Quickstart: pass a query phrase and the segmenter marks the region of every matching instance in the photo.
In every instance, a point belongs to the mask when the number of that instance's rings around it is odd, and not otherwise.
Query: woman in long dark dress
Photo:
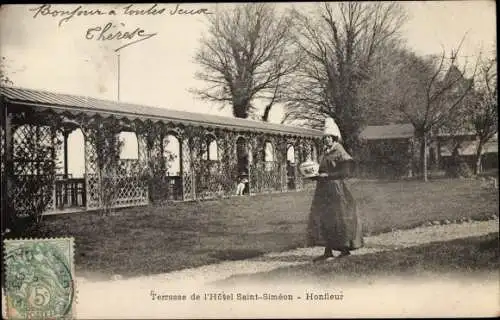
[[[325,135],[324,139],[325,151],[319,167],[319,175],[314,178],[317,182],[316,189],[312,203],[308,228],[308,246],[325,245],[324,254],[314,259],[314,261],[324,260],[333,256],[333,250],[340,251],[339,257],[349,256],[351,251],[363,247],[361,222],[357,213],[356,202],[344,180],[349,177],[353,158],[348,154],[340,143],[340,133],[334,123],[336,129],[332,130],[330,125],[325,124]]]

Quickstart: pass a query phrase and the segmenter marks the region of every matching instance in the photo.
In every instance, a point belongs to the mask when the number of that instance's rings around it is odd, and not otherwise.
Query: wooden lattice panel
[[[311,141],[309,140],[304,140],[302,144],[303,148],[303,160],[305,161],[309,161],[313,160],[312,153],[312,148]]]
[[[304,162],[304,160],[301,156],[301,148],[302,148],[300,144],[299,144],[294,148],[295,156],[295,160],[297,164],[296,169],[297,170],[298,170],[299,165]],[[296,171],[295,176],[295,182],[296,190],[302,190],[303,186],[303,179],[300,173],[297,171]]]
[[[280,190],[282,191],[286,191],[287,189],[287,173],[286,169],[287,161],[287,143],[285,139],[281,139],[283,140],[278,140],[276,151],[277,160],[280,165]]]
[[[303,180],[302,189],[305,190],[313,190],[316,186],[316,182],[313,180],[309,179],[305,179]]]
[[[4,181],[6,164],[5,163],[6,159],[5,154],[5,142],[4,144],[5,136],[5,130],[3,126],[0,126],[0,139],[1,137],[0,144],[0,158],[1,162],[0,167],[0,176],[2,180],[2,189],[3,187],[3,183]],[[3,211],[3,206],[2,208]],[[3,201],[2,204],[3,205]]]
[[[227,162],[227,166],[225,171],[227,175],[226,178],[226,183],[223,187],[226,189],[226,193],[231,195],[235,192],[239,177],[240,173],[238,169],[237,146],[237,136],[235,133],[231,133],[227,136],[227,140],[228,144],[227,147],[224,151],[225,159],[224,157],[224,162],[228,161]]]
[[[84,149],[85,157],[85,164],[86,196],[87,200],[86,203],[88,209],[93,209],[101,207],[100,193],[101,177],[97,165],[97,156],[95,144],[90,141],[89,139],[85,139]]]
[[[219,158],[215,165],[213,165],[210,174],[211,181],[209,185],[209,191],[211,196],[226,196],[234,194],[235,192],[238,181],[238,166],[236,146],[236,135],[232,132],[222,132],[218,140],[218,150]]]
[[[215,162],[205,165],[207,169],[199,172],[196,185],[197,189],[196,196],[201,199],[212,198],[218,196],[227,196],[235,193],[237,178],[232,172],[234,172],[234,168],[229,168],[229,165],[221,162]]]
[[[149,157],[146,161],[142,161],[149,171],[150,179],[148,191],[148,196],[152,201],[154,203],[160,203],[166,200],[171,199],[169,193],[169,182],[166,178],[166,163],[164,151],[167,147],[168,138],[164,137],[162,134],[158,134],[153,137],[149,137],[151,140],[149,146],[146,143],[146,148],[145,156]]]
[[[223,192],[221,180],[222,180],[223,176],[220,172],[221,167],[219,161],[208,161],[204,160],[196,172],[196,184],[195,182],[196,190],[196,198],[201,199],[210,198],[218,194],[222,194]]]
[[[5,130],[3,126],[3,125],[0,125],[0,162],[1,162],[0,169],[0,174],[2,193],[2,197],[4,196],[4,192],[3,188],[5,188],[6,178],[5,171],[6,167],[5,162],[6,162],[5,151],[5,142],[4,144],[5,136]],[[4,217],[8,216],[7,215],[6,208],[4,208],[4,203],[3,199],[0,200],[1,209],[0,213]],[[2,217],[2,222],[4,221]],[[2,123],[3,124],[3,120]]]
[[[281,166],[281,186],[280,184],[281,191],[286,191],[288,189],[287,182],[287,175],[286,164],[285,164]]]
[[[265,192],[281,191],[281,187],[282,171],[281,166],[278,162],[274,161],[270,161],[266,162],[261,162],[252,164],[250,172],[252,180],[252,191],[256,193]]]
[[[137,179],[136,184],[137,191],[136,193],[138,196],[136,205],[149,204],[148,186],[145,182],[140,180],[140,175],[142,174],[142,170],[145,170],[149,165],[149,159],[147,147],[147,142],[144,136],[140,135],[137,136],[138,142],[138,165],[137,169],[135,173]],[[155,139],[157,143],[153,150],[159,150],[160,139]]]
[[[55,130],[47,126],[23,125],[15,129],[13,136],[13,182],[12,189],[10,190],[13,207],[18,215],[24,215],[32,208],[39,206],[45,207],[45,210],[53,210],[55,205],[54,196],[54,185],[55,173],[53,169],[55,165],[55,155],[56,137]],[[47,204],[44,205],[40,204],[43,202]],[[47,180],[52,182],[47,184]]]
[[[191,150],[188,139],[186,138],[181,140],[182,165],[182,175],[183,197],[184,200],[193,200],[193,192],[194,184],[192,172],[192,160],[191,162],[192,155]]]
[[[112,173],[108,172],[103,178],[108,180],[107,182],[112,185],[115,192],[111,205],[115,207],[131,206],[138,205],[147,204],[148,200],[147,194],[147,190],[139,175],[140,163],[138,160],[120,160],[118,167]]]

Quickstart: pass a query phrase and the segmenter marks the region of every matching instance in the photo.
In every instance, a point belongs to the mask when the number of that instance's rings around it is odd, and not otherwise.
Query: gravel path
[[[274,269],[294,265],[311,263],[311,258],[322,253],[322,247],[300,248],[284,252],[267,254],[257,258],[240,261],[231,261],[147,277],[124,279],[119,278],[106,281],[91,281],[80,277],[76,277],[76,317],[82,319],[100,319],[209,318],[320,317],[360,317],[378,315],[412,317],[442,316],[447,317],[453,316],[466,317],[482,315],[493,316],[498,314],[498,279],[491,279],[486,282],[464,279],[459,282],[448,282],[438,279],[425,283],[412,283],[402,282],[371,284],[360,287],[340,287],[346,298],[341,301],[307,301],[307,299],[288,301],[203,301],[206,294],[220,293],[225,289],[214,288],[211,283],[231,276],[270,271]],[[352,252],[354,256],[399,248],[415,246],[432,242],[484,235],[499,230],[498,220],[491,220],[452,224],[435,225],[400,231],[395,231],[365,238],[366,247]],[[287,287],[255,287],[245,286],[229,289],[238,291],[234,294],[244,294],[260,292],[283,293],[297,297],[316,289],[309,287],[301,287],[300,283],[292,283]],[[158,297],[162,297],[183,295],[185,299],[175,301]],[[202,298],[198,301],[192,297],[197,294]],[[318,289],[315,294],[325,293]]]
[[[313,256],[320,255],[323,251],[323,247],[315,247],[311,248],[300,248],[283,252],[266,254],[256,258],[237,261],[228,261],[200,267],[180,270],[164,274],[126,279],[116,276],[111,280],[104,282],[153,283],[163,283],[175,286],[186,286],[207,284],[230,277],[230,276],[270,271],[278,268],[310,263]],[[499,231],[498,219],[485,221],[475,221],[459,224],[449,224],[418,227],[410,230],[399,230],[365,238],[365,247],[352,252],[353,256],[420,245],[437,241],[444,241],[467,237],[479,236]],[[86,279],[77,277],[78,283],[86,283]]]
[[[212,283],[232,276],[270,271],[274,269],[294,265],[311,263],[311,257],[322,253],[322,247],[302,248],[284,252],[267,254],[258,258],[239,261],[231,261],[147,277],[143,277],[95,282],[78,280],[77,285],[78,290],[76,310],[81,319],[157,318],[235,318],[248,317],[252,318],[333,317],[360,317],[377,315],[386,316],[421,317],[425,316],[466,317],[482,315],[490,316],[498,314],[498,279],[481,280],[465,279],[447,282],[442,279],[415,283],[402,282],[376,283],[359,287],[340,286],[346,297],[342,302],[294,300],[290,302],[282,301],[205,301],[206,294],[226,292],[226,290]],[[479,236],[499,231],[498,220],[490,220],[457,224],[436,225],[366,237],[366,247],[352,253],[358,255],[419,245],[435,241],[451,240],[471,236]],[[262,293],[269,292],[273,294],[282,293],[305,297],[305,292],[325,293],[322,290],[295,282],[285,285],[264,287],[257,284],[245,284],[228,288],[234,294]],[[184,295],[185,301],[156,300],[154,296]],[[192,299],[193,294],[199,294],[200,302]],[[358,308],[362,303],[363,309]]]

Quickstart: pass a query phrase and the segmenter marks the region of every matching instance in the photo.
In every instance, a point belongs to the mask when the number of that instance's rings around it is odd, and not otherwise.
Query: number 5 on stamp
[[[74,319],[74,311],[75,292],[74,283],[74,243],[73,238],[52,238],[48,239],[20,239],[4,241],[5,287],[6,319]]]

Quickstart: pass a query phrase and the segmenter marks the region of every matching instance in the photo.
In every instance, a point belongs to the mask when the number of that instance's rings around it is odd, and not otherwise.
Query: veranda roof
[[[65,113],[78,114],[82,113],[107,117],[113,116],[117,118],[126,118],[130,120],[137,119],[168,122],[187,125],[192,125],[206,127],[215,127],[224,128],[237,131],[248,131],[297,136],[316,137],[322,136],[322,131],[301,127],[297,127],[253,120],[174,110],[165,108],[154,107],[82,96],[66,94],[15,87],[0,87],[0,94],[5,97],[7,102],[14,104],[27,105],[46,108],[58,113]]]

